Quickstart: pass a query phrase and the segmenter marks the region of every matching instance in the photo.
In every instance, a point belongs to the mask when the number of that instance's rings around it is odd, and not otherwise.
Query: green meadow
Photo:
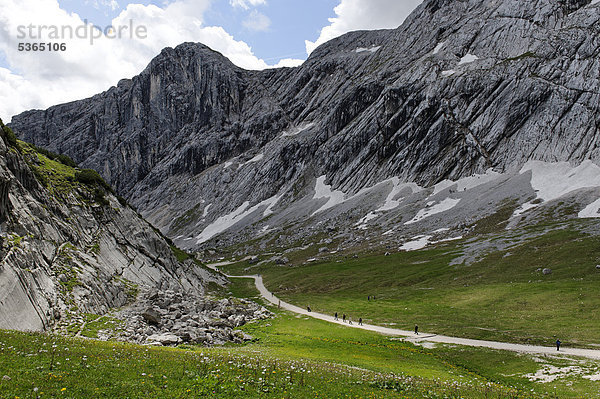
[[[567,345],[585,347],[600,345],[600,330],[596,322],[600,317],[600,271],[595,267],[599,262],[600,238],[582,233],[574,229],[564,228],[550,231],[516,243],[508,249],[488,252],[472,264],[453,263],[462,253],[464,241],[411,252],[401,252],[386,256],[382,253],[366,253],[355,258],[349,255],[331,255],[327,259],[309,263],[296,262],[286,266],[269,263],[249,267],[246,261],[221,268],[230,275],[262,273],[266,287],[285,301],[304,307],[310,305],[313,310],[328,314],[344,313],[356,320],[360,317],[368,323],[412,330],[417,323],[422,331],[464,337],[551,346],[558,337]],[[542,268],[552,268],[552,275],[543,275]],[[482,239],[502,239],[501,235]]]

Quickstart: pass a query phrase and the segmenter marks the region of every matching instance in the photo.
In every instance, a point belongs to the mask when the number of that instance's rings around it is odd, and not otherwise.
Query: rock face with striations
[[[300,68],[259,71],[244,71],[201,44],[188,43],[163,50],[141,74],[91,98],[55,106],[43,111],[29,111],[13,118],[12,127],[26,140],[67,154],[86,167],[95,168],[161,230],[190,248],[196,248],[241,214],[248,211],[268,215],[311,193],[316,178],[325,175],[331,187],[352,194],[392,177],[426,187],[445,179],[458,179],[493,168],[500,173],[520,167],[529,160],[581,162],[585,160],[600,161],[599,135],[600,113],[600,4],[585,0],[425,0],[397,30],[349,33],[320,46]]]
[[[210,281],[224,283],[222,279],[191,261],[178,262],[166,240],[129,207],[124,205],[105,187],[98,183],[81,183],[76,177],[77,169],[45,157],[27,144],[8,139],[8,130],[0,123],[0,328],[24,330],[49,330],[61,323],[69,325],[69,319],[80,318],[84,314],[104,314],[112,308],[121,307],[136,300],[137,292],[142,289],[168,290],[200,296],[204,294],[204,286]]]

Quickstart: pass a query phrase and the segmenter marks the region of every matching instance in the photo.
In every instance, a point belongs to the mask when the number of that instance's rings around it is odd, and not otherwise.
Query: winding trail
[[[272,293],[266,289],[261,275],[251,275],[239,276],[225,275],[229,278],[242,278],[253,279],[258,290],[264,299],[273,304],[294,313],[306,316],[351,328],[361,329],[380,333],[386,335],[392,336],[405,337],[405,341],[420,344],[424,342],[449,344],[488,348],[502,350],[532,354],[559,355],[566,355],[577,356],[591,359],[600,360],[600,350],[572,348],[561,347],[560,352],[557,352],[556,347],[549,347],[507,343],[501,342],[462,338],[433,334],[421,333],[417,336],[413,331],[409,331],[367,324],[359,325],[356,320],[351,325],[340,320],[334,320],[333,315],[327,315],[316,312],[309,312],[305,309],[299,307],[282,301]],[[218,267],[230,264],[227,262],[223,262],[218,264],[206,265],[212,269],[219,272]]]

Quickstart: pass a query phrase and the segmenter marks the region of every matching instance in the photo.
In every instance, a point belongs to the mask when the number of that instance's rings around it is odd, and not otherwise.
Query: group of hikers
[[[342,314],[342,320],[345,324],[347,322],[350,324],[348,325],[353,325],[351,318],[345,314]],[[337,311],[334,315],[334,319],[335,321],[339,321],[338,315]],[[358,323],[358,325],[362,326],[363,324],[363,319],[361,318],[359,318]]]
[[[345,324],[347,321],[349,325],[353,325],[351,318],[344,313],[343,315],[342,313],[342,320]],[[558,338],[556,341],[556,346],[558,352],[562,343]],[[414,330],[415,335],[419,335],[418,329],[419,331],[419,329],[418,325],[415,325]],[[334,321],[339,321],[338,312],[335,312],[334,317]],[[358,323],[359,327],[363,325],[363,319],[359,318]],[[375,297],[373,296],[368,296],[368,300],[369,302],[372,298],[374,301]],[[307,306],[307,311],[310,312],[312,311],[310,307],[311,306]]]

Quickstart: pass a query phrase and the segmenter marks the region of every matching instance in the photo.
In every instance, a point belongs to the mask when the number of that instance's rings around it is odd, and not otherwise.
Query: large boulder
[[[161,315],[158,311],[153,308],[149,308],[142,312],[142,316],[149,324],[158,325],[161,323]]]

